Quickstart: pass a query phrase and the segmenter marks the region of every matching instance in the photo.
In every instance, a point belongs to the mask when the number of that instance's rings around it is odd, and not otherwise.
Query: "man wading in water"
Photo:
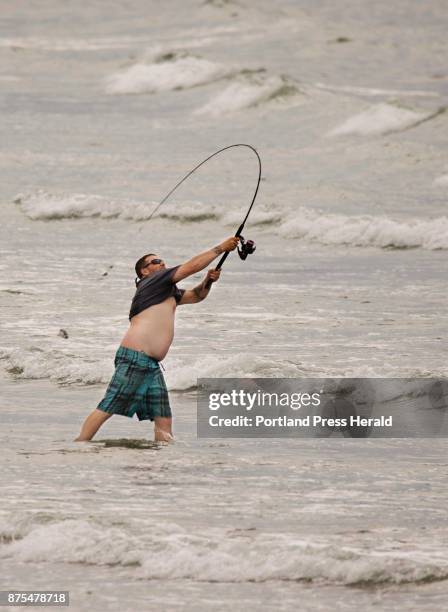
[[[192,290],[177,289],[176,283],[202,270],[221,254],[235,249],[239,241],[239,237],[230,237],[219,245],[194,257],[182,265],[167,269],[163,260],[154,254],[148,254],[138,260],[135,266],[137,290],[133,299],[129,316],[130,326],[121,343],[115,357],[115,371],[104,397],[96,408],[84,421],[80,434],[75,441],[88,441],[93,437],[103,423],[114,414],[132,417],[136,413],[139,420],[154,420],[155,441],[172,441],[172,417],[166,385],[159,364],[167,354],[174,336],[174,318],[177,305],[190,304],[202,301],[208,294],[207,281],[215,282],[219,279],[220,271],[209,270],[203,282]]]

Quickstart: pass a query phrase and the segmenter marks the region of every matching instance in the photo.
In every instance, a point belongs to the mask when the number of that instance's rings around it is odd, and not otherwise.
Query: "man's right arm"
[[[213,248],[197,255],[185,263],[179,266],[172,278],[172,282],[176,283],[204,269],[217,257],[227,251],[231,251],[235,249],[239,241],[239,237],[232,236]]]

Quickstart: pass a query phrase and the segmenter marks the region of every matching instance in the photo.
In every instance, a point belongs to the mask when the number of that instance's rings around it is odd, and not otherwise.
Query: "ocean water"
[[[448,130],[447,11],[443,1],[360,4],[352,0],[287,2],[212,0],[182,3],[127,2],[62,4],[49,0],[16,5],[1,2],[0,41],[1,181],[0,272],[3,495],[0,552],[4,588],[66,588],[72,590],[73,609],[292,609],[329,610],[374,606],[380,610],[437,610],[447,599],[445,440],[196,440],[195,391],[197,377],[447,377],[446,261],[448,249]],[[263,181],[244,235],[257,243],[257,252],[244,263],[232,254],[206,302],[177,309],[176,339],[164,363],[174,407],[176,446],[168,447],[72,443],[83,417],[97,404],[113,370],[113,355],[128,324],[128,309],[135,289],[133,265],[143,253],[155,251],[173,266],[233,234],[250,202],[258,178],[256,159],[245,149],[231,149],[202,168],[148,221],[154,206],[187,171],[215,150],[238,141],[255,145],[263,161]],[[151,439],[147,425],[114,417],[98,433],[97,439]],[[194,286],[199,276],[180,286]]]

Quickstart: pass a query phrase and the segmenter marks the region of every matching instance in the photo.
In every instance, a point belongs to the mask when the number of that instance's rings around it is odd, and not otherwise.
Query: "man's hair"
[[[136,263],[135,266],[135,272],[137,276],[135,280],[136,285],[138,284],[138,280],[141,280],[142,276],[142,270],[146,263],[146,258],[152,255],[156,255],[153,253],[148,253],[140,258]]]

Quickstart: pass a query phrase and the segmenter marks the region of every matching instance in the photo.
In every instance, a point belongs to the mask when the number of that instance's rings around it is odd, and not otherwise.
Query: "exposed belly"
[[[132,317],[129,328],[121,342],[121,346],[144,352],[160,361],[164,359],[170,347],[174,336],[174,323],[176,304],[174,297],[171,297],[163,302],[152,306]]]

